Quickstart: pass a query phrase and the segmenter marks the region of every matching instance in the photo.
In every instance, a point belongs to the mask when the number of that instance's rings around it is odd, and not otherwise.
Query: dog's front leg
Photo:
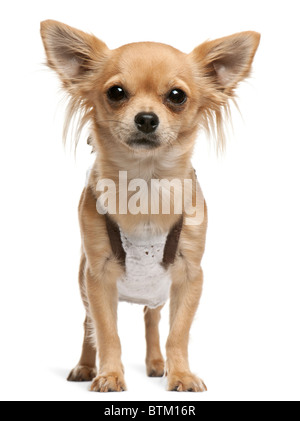
[[[204,253],[207,221],[206,205],[203,208],[203,219],[202,223],[196,226],[189,226],[184,224],[181,234],[178,250],[177,257],[170,269],[172,281],[170,296],[170,331],[166,346],[167,356],[166,370],[168,379],[168,390],[185,391],[205,391],[206,387],[203,381],[190,372],[188,358],[188,352],[189,332],[201,297],[203,281],[203,273],[200,264]]]
[[[118,294],[116,284],[116,280],[107,279],[105,275],[100,279],[94,276],[88,268],[86,274],[87,292],[90,305],[90,309],[94,324],[96,333],[97,347],[99,358],[99,373],[92,383],[91,390],[100,392],[117,391],[122,391],[126,390],[123,372],[123,367],[121,361],[121,345],[117,330],[117,316]]]
[[[189,391],[202,392],[207,390],[203,381],[191,373],[188,360],[188,350],[189,332],[200,298],[202,290],[202,271],[201,268],[193,279],[188,279],[180,278],[180,274],[177,270],[176,276],[174,273],[170,301],[170,333],[167,342],[167,366],[168,390],[173,391]]]
[[[112,252],[103,216],[98,214],[96,207],[96,203],[91,191],[87,189],[79,209],[81,230],[83,239],[84,248],[87,258],[87,263],[85,271],[86,297],[87,296],[89,311],[94,327],[96,336],[97,350],[99,358],[99,371],[91,386],[91,390],[100,392],[117,391],[127,390],[124,379],[123,366],[121,362],[121,345],[117,330],[117,316],[118,298],[117,281],[122,274],[124,270]]]

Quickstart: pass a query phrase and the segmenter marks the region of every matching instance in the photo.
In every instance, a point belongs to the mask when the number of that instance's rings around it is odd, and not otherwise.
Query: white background
[[[300,399],[299,367],[300,273],[299,265],[300,211],[299,188],[300,171],[299,100],[299,43],[300,39],[298,1],[230,1],[154,0],[150,2],[105,0],[14,1],[1,3],[1,68],[1,144],[0,148],[1,194],[1,294],[0,298],[1,324],[1,374],[0,399],[5,400],[248,400],[275,400]],[[218,158],[209,143],[201,134],[193,160],[209,207],[209,225],[206,254],[203,262],[205,282],[201,304],[191,331],[190,350],[191,367],[207,384],[208,392],[204,394],[165,392],[166,379],[147,379],[144,364],[145,350],[142,306],[120,305],[119,326],[128,392],[102,395],[88,392],[89,384],[74,384],[64,381],[69,371],[77,362],[80,354],[84,314],[77,285],[80,238],[77,220],[77,204],[91,158],[89,149],[83,138],[75,160],[69,149],[64,150],[61,141],[64,108],[57,78],[42,65],[45,60],[39,33],[39,21],[49,18],[59,20],[97,35],[113,48],[132,41],[152,40],[167,43],[187,52],[203,41],[245,30],[255,30],[262,33],[261,44],[254,62],[253,78],[239,88],[241,117],[237,111],[233,112],[234,133],[230,132],[227,153]],[[166,307],[161,325],[162,344],[166,341],[168,329],[168,311]]]

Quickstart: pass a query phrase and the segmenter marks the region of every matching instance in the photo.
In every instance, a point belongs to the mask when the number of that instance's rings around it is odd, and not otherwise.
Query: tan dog
[[[206,387],[203,381],[191,373],[188,361],[188,347],[189,331],[201,296],[203,276],[200,264],[204,252],[207,221],[206,207],[190,161],[198,127],[216,127],[219,146],[223,147],[222,117],[228,113],[228,101],[233,98],[236,85],[250,74],[252,61],[261,36],[254,32],[244,32],[202,44],[189,54],[185,54],[169,46],[156,43],[134,43],[112,50],[95,37],[55,21],[44,21],[40,26],[49,66],[57,72],[70,98],[66,129],[75,113],[80,112],[81,126],[87,123],[91,126],[91,140],[97,157],[80,201],[79,216],[82,238],[82,255],[79,275],[80,289],[86,310],[85,333],[81,359],[69,376],[70,381],[93,381],[91,390],[103,392],[126,390],[121,354],[121,346],[117,330],[117,308],[119,299],[144,304],[147,350],[146,360],[147,374],[153,376],[167,375],[169,390],[186,391],[205,391]],[[159,205],[155,213],[151,207],[153,191],[149,191],[153,179],[182,182],[192,180],[192,198],[189,202],[179,196],[177,187],[172,188],[169,196],[171,212],[163,212],[163,189],[159,190]],[[160,348],[158,327],[161,307],[170,295],[170,331],[166,347],[167,360],[165,364]],[[139,198],[144,204],[140,212],[128,212],[135,193],[129,184],[135,180],[140,187]],[[100,192],[98,180],[110,180],[117,186],[112,195],[99,202]],[[119,174],[126,174],[125,188],[129,190],[124,197],[124,188],[120,187]],[[197,219],[193,224],[190,220],[191,209],[196,209]],[[91,340],[90,329],[95,332],[96,344]],[[96,371],[96,351],[99,356],[99,372]],[[174,209],[181,202],[183,206],[179,212]],[[107,202],[107,214],[101,211]]]

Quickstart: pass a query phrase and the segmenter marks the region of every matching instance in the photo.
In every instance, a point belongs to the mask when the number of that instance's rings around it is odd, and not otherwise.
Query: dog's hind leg
[[[159,336],[159,331],[158,327],[161,316],[160,315],[161,310],[163,306],[153,309],[146,307],[144,309],[144,313],[146,336],[146,344],[147,348],[146,357],[146,365],[147,375],[150,377],[162,377],[164,374],[164,360],[161,352]]]
[[[97,373],[96,364],[96,348],[93,343],[92,334],[92,321],[89,315],[88,303],[86,298],[85,285],[84,272],[86,263],[86,259],[84,253],[82,253],[79,272],[79,282],[81,295],[84,305],[86,309],[86,317],[84,323],[84,338],[82,347],[82,351],[80,359],[77,365],[70,373],[67,379],[69,381],[81,382],[84,381],[91,381],[95,378]]]

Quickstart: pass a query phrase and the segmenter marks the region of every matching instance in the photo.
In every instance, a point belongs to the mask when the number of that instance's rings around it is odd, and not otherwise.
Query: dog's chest
[[[148,236],[146,240],[127,235],[120,230],[120,235],[123,248],[125,252],[125,273],[123,277],[118,280],[118,284],[119,300],[145,305],[151,308],[155,308],[163,304],[168,300],[171,281],[170,274],[163,264],[164,255],[167,239],[167,234],[154,236]]]

